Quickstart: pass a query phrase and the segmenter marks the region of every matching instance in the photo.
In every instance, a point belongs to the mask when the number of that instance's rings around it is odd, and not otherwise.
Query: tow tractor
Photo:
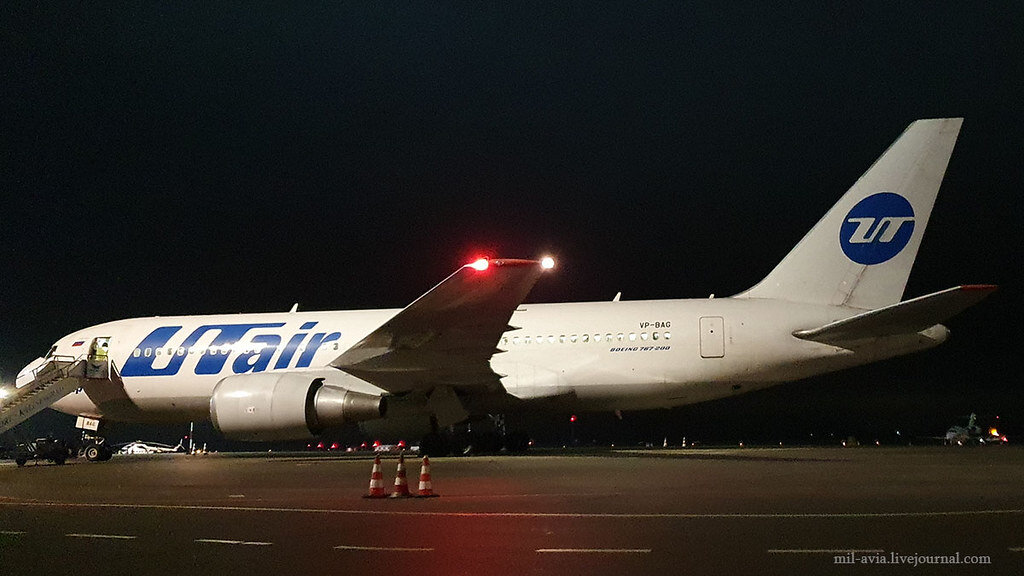
[[[65,463],[66,459],[73,456],[73,452],[63,440],[51,438],[39,438],[34,441],[18,444],[14,452],[14,460],[18,467],[24,466],[29,460],[48,460],[54,464],[61,465]]]

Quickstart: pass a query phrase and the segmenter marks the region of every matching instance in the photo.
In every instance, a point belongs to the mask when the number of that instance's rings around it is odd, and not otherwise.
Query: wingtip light
[[[555,263],[554,259],[549,256],[547,257],[543,257],[540,262],[542,268],[546,270],[554,267]]]
[[[467,265],[478,271],[483,271],[488,268],[489,264],[488,260],[485,258],[480,258]]]

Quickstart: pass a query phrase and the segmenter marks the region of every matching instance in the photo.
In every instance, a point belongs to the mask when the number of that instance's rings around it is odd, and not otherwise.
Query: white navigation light
[[[555,264],[554,260],[550,255],[542,258],[540,262],[543,269],[552,269]]]

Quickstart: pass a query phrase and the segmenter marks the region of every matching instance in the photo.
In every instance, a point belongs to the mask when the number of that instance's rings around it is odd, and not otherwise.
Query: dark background
[[[864,439],[935,435],[972,411],[1000,421],[1010,435],[1024,433],[1018,347],[1020,319],[1024,47],[1024,10],[1014,3],[797,3],[801,8],[755,3],[533,3],[506,5],[373,3],[295,4],[65,4],[6,2],[0,5],[0,373],[6,382],[65,333],[93,324],[133,316],[286,310],[296,301],[305,309],[403,307],[476,253],[520,257],[556,254],[560,268],[536,287],[529,301],[633,299],[722,296],[745,290],[768,272],[910,122],[921,117],[964,116],[966,120],[906,293],[909,298],[962,283],[999,283],[1002,291],[949,323],[950,342],[929,352],[724,401],[652,413],[582,415],[572,431],[562,413],[534,425],[538,439],[592,441],[807,441],[855,434]],[[69,420],[49,412],[22,426],[22,435],[67,430]],[[178,428],[124,430],[172,439],[184,433]]]

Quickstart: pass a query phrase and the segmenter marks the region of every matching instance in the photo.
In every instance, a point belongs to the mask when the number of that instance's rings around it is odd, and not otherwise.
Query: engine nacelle
[[[357,392],[349,388],[358,388],[373,391],[372,385],[342,372],[324,373],[265,373],[231,376],[220,381],[213,391],[210,403],[210,415],[214,426],[230,439],[251,441],[294,440],[311,438],[325,429],[349,423],[382,418],[386,412],[386,399],[380,394]]]

